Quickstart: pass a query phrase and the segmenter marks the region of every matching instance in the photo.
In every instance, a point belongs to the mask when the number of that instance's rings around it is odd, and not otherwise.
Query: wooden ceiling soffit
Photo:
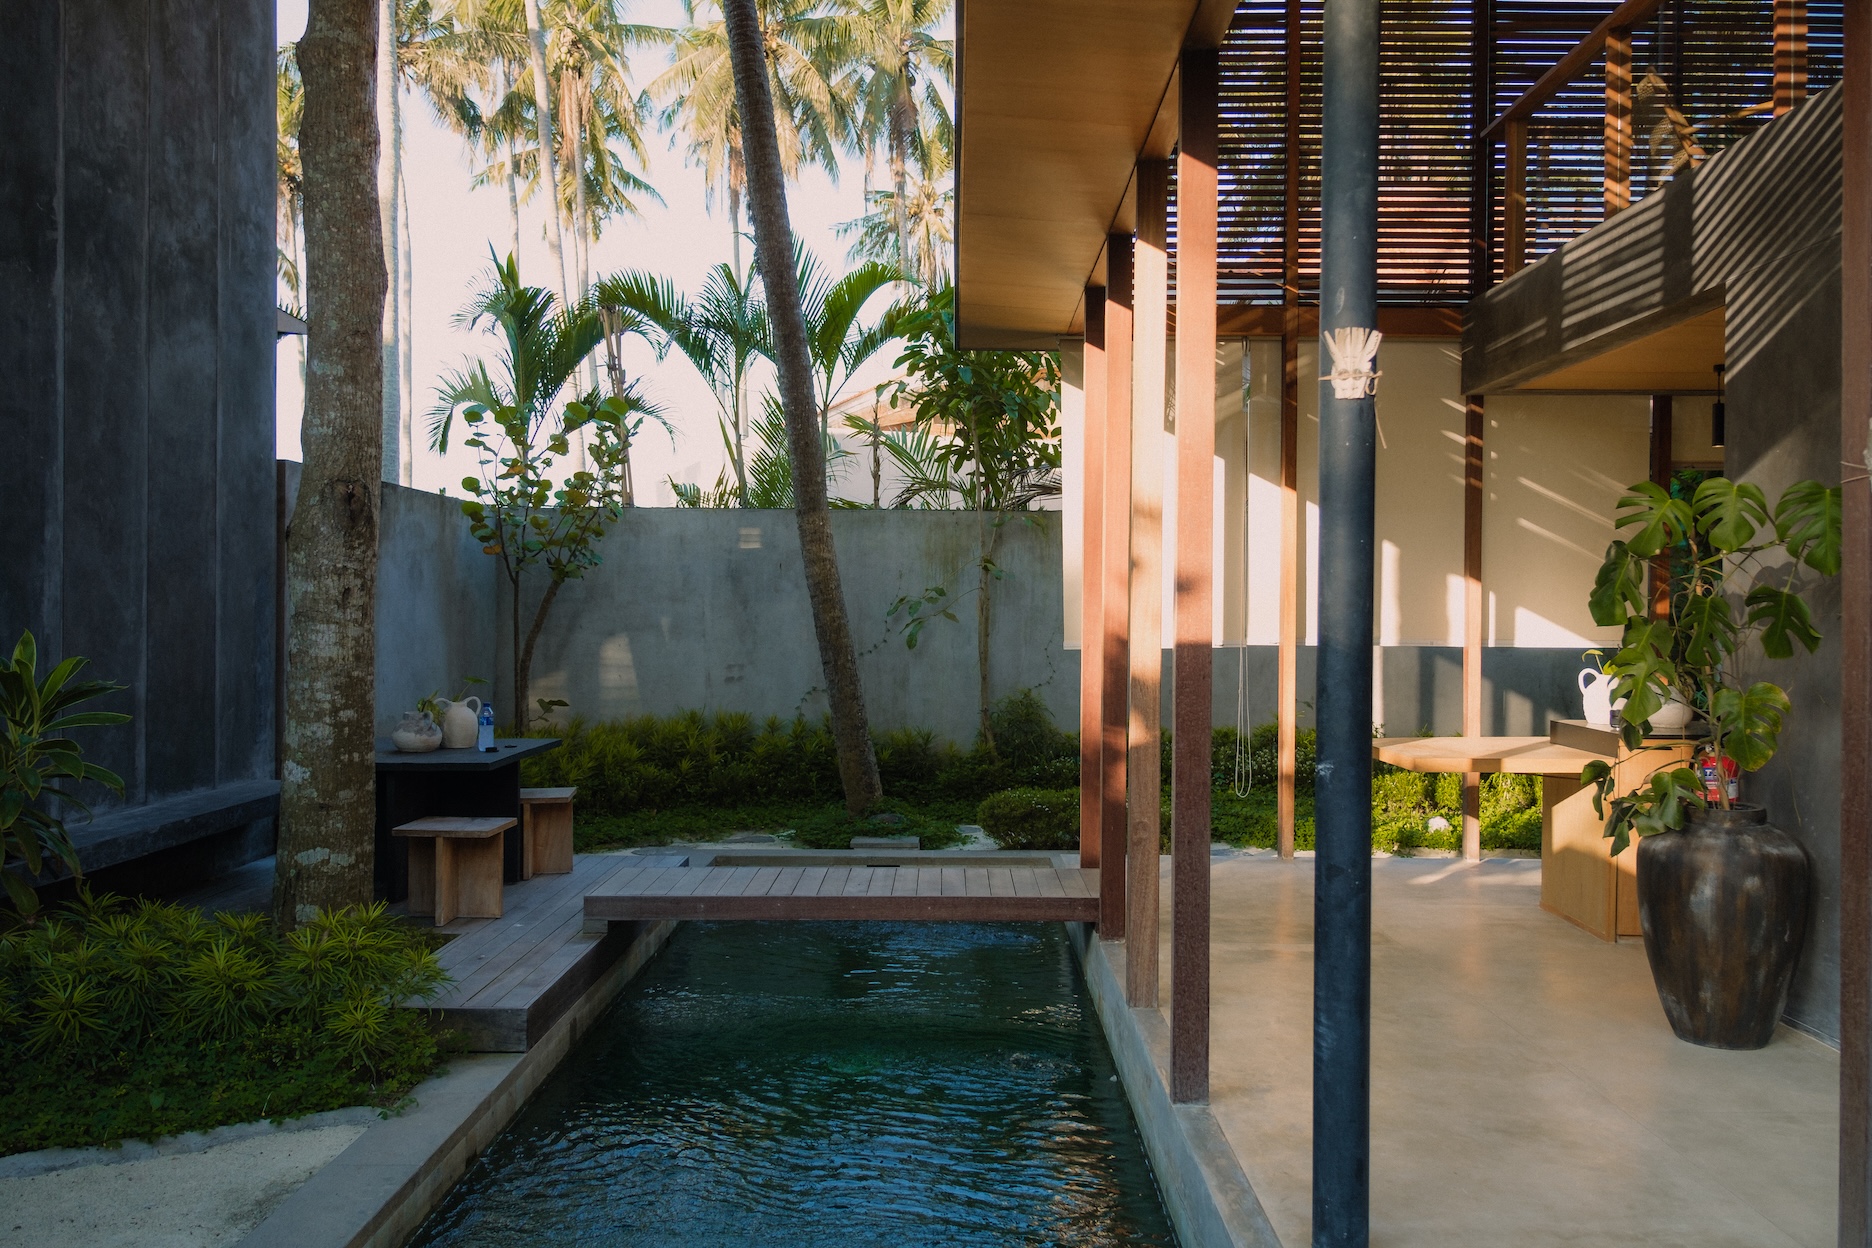
[[[964,0],[959,7],[957,289],[959,342],[968,347],[1047,345],[1082,328],[1083,287],[1097,278],[1106,232],[1131,226],[1124,218],[1133,166],[1151,142],[1174,143],[1174,108],[1164,108],[1178,54],[1196,16],[1215,26],[1216,0]]]
[[[1715,387],[1714,367],[1725,362],[1725,308],[1720,306],[1654,330],[1646,335],[1524,381],[1516,389],[1523,391],[1656,394],[1711,392]]]

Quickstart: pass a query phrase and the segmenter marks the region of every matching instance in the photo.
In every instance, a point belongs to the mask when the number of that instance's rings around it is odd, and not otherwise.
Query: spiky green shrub
[[[0,1153],[210,1127],[264,1116],[287,1117],[346,1105],[394,1103],[437,1063],[436,1043],[419,1011],[398,1007],[431,996],[445,979],[425,936],[388,915],[383,905],[324,913],[282,939],[263,915],[205,914],[173,905],[87,897],[40,921],[18,923],[0,935]]]

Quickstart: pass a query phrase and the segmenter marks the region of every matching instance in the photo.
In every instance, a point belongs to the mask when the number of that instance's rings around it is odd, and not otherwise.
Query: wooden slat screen
[[[1474,99],[1483,91],[1485,121],[1504,111],[1612,11],[1614,0],[1382,0],[1379,298],[1382,304],[1458,304],[1469,296]],[[1282,0],[1241,0],[1220,54],[1218,301],[1226,305],[1282,302],[1287,3]],[[1770,120],[1766,114],[1733,119],[1736,112],[1770,98],[1772,90],[1772,0],[1665,0],[1655,18],[1633,29],[1633,81],[1655,67],[1711,154]],[[1527,127],[1528,259],[1537,258],[1604,219],[1603,59],[1542,107]],[[1300,300],[1318,301],[1321,61],[1321,1],[1302,0],[1299,214]],[[1839,80],[1842,0],[1808,0],[1808,83],[1810,94]],[[1659,184],[1668,151],[1653,152],[1639,133],[1632,168],[1634,202]],[[1490,36],[1488,83],[1478,87],[1472,52],[1479,4]],[[1501,238],[1499,193],[1505,156],[1499,143],[1494,147],[1495,239]],[[1175,189],[1171,186],[1171,230],[1174,238]]]

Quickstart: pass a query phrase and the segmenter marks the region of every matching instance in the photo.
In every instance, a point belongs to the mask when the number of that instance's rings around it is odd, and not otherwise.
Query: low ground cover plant
[[[806,848],[845,848],[854,835],[917,835],[926,849],[958,845],[957,824],[976,823],[1004,849],[1065,850],[1077,848],[1078,735],[1060,729],[1033,691],[1023,690],[997,704],[991,715],[994,742],[962,749],[926,730],[904,729],[880,735],[875,745],[887,800],[867,818],[853,819],[844,810],[829,727],[801,719],[760,723],[743,714],[648,716],[595,725],[578,719],[558,731],[562,748],[523,764],[526,785],[578,785],[576,844],[580,851],[719,839],[741,830],[785,834]],[[1212,737],[1212,831],[1215,840],[1240,847],[1273,847],[1277,840],[1277,728],[1269,722],[1253,729],[1243,743],[1234,728],[1215,728]],[[1380,764],[1373,775],[1373,846],[1388,852],[1460,848],[1461,776],[1403,772]],[[1485,776],[1481,802],[1484,848],[1539,850],[1541,794],[1539,777]],[[1306,728],[1296,734],[1296,848],[1313,849],[1316,733]],[[1162,747],[1164,845],[1168,848],[1171,740],[1166,732]]]
[[[262,914],[218,914],[153,902],[131,903],[109,896],[88,898],[0,932],[0,1154],[160,1136],[264,1118],[282,1119],[352,1105],[394,1106],[439,1063],[437,1042],[420,1011],[398,1008],[406,999],[430,996],[445,979],[426,935],[387,914],[382,904],[321,915],[282,938]]]

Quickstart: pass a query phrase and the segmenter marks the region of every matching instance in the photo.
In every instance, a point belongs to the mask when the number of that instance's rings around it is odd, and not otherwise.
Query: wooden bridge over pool
[[[531,1048],[598,981],[650,956],[675,920],[1096,922],[1099,903],[1098,871],[1077,868],[1077,854],[969,853],[965,851],[885,852],[701,849],[577,855],[571,873],[535,877],[506,886],[502,918],[458,918],[438,929],[450,938],[437,955],[452,980],[434,1000],[408,1004],[430,1010],[472,1050],[518,1052]]]

